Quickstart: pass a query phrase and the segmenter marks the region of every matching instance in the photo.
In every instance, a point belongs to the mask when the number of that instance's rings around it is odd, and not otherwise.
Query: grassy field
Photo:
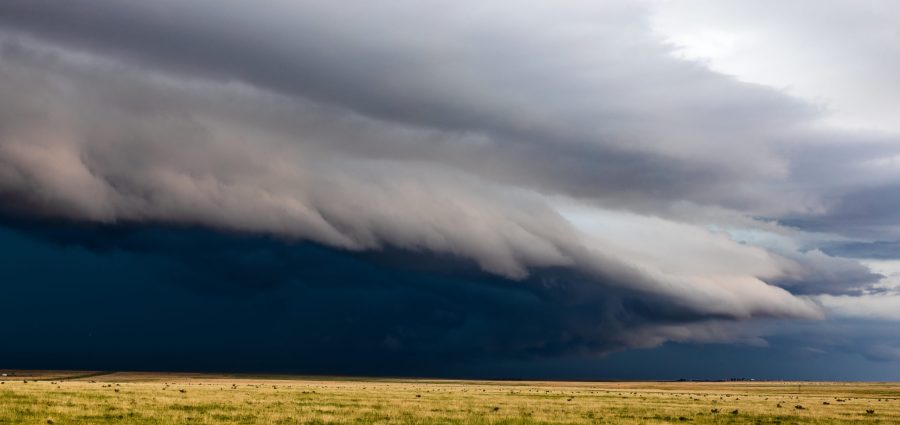
[[[731,382],[718,383],[664,382],[528,382],[284,377],[266,377],[184,374],[59,372],[17,372],[0,383],[0,424],[200,424],[223,423],[252,424],[427,424],[431,423],[450,424],[610,423],[633,424],[684,423],[709,424],[842,424],[867,423],[900,424],[900,384],[888,383]]]

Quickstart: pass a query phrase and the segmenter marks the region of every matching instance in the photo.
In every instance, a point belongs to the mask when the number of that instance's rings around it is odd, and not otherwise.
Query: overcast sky
[[[402,1],[229,1],[9,0],[0,2],[0,279],[4,291],[26,302],[0,313],[1,330],[18,338],[0,338],[0,361],[25,367],[254,370],[458,376],[645,378],[742,376],[815,379],[900,379],[900,142],[900,7],[894,1]],[[51,341],[65,341],[71,352],[53,351]],[[166,357],[165,346],[180,346],[180,357]],[[706,371],[691,359],[716,360]]]

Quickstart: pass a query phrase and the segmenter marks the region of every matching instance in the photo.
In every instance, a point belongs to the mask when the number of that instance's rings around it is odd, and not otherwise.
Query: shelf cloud
[[[13,0],[0,3],[0,201],[10,241],[38,244],[57,254],[78,246],[99,259],[121,254],[163,259],[179,271],[168,278],[197,296],[219,298],[236,286],[255,293],[276,294],[329,318],[323,328],[311,328],[311,313],[284,313],[285,332],[334,350],[362,345],[372,353],[405,351],[434,359],[608,352],[676,343],[766,343],[753,325],[758,320],[822,320],[829,316],[828,300],[884,294],[884,274],[872,270],[851,251],[871,243],[889,246],[900,234],[895,206],[900,144],[893,132],[831,126],[829,109],[781,89],[727,75],[678,53],[678,47],[653,30],[654,2],[546,2],[527,9],[515,2],[443,2],[379,1],[353,5],[315,1],[211,1]],[[362,302],[363,294],[378,302],[358,314],[372,326],[345,327],[334,313]],[[403,274],[396,286],[377,282],[367,264],[385,275]],[[357,273],[341,274],[331,267],[347,260],[359,265]],[[239,280],[213,271],[220,263],[231,263]],[[297,294],[315,290],[321,312]],[[326,343],[328,328],[347,337]],[[459,280],[456,286],[433,283],[442,279]],[[153,231],[172,238],[153,239]]]

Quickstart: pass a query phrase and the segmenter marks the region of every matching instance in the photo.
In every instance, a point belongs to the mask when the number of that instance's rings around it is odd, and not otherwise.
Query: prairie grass
[[[542,423],[565,424],[652,424],[675,423],[714,424],[900,424],[900,383],[716,382],[535,382],[279,377],[135,373],[90,374],[34,373],[8,377],[0,386],[0,424],[432,424],[523,424]]]

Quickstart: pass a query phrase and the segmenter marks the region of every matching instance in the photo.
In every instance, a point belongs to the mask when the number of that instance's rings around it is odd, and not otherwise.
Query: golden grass
[[[0,387],[0,424],[108,424],[201,424],[224,423],[249,424],[519,424],[542,423],[575,424],[587,423],[648,424],[673,423],[722,424],[842,424],[865,423],[900,424],[900,384],[876,383],[816,383],[760,382],[711,383],[671,382],[532,382],[274,377],[260,377],[190,374],[121,373],[97,375],[81,372],[18,372],[16,377],[7,377]]]

